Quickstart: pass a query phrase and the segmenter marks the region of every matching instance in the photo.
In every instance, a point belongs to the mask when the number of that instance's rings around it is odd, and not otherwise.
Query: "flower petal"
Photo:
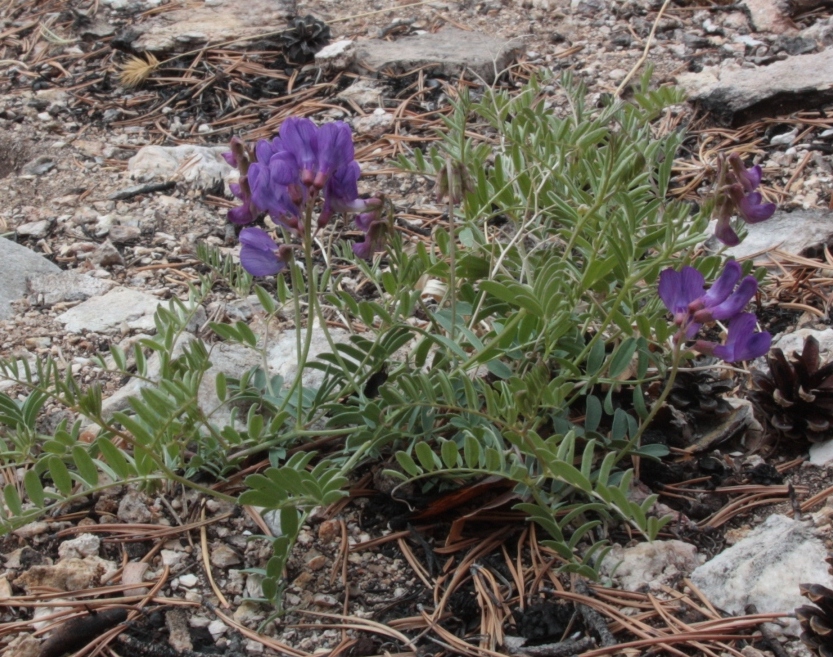
[[[694,320],[703,323],[714,320],[728,320],[738,315],[756,293],[758,288],[758,283],[754,276],[751,275],[744,278],[733,293],[724,301],[716,306],[703,308],[694,314]]]
[[[286,266],[284,262],[278,259],[274,252],[266,251],[253,247],[244,245],[241,249],[240,254],[240,258],[241,264],[245,270],[254,276],[267,276],[276,274]]]
[[[764,221],[768,219],[774,214],[777,206],[773,203],[762,203],[762,195],[758,192],[752,192],[744,197],[738,205],[739,212],[743,218],[747,223],[756,223]]]
[[[740,239],[732,227],[729,219],[719,218],[715,230],[715,237],[727,246],[735,246],[740,243]]]
[[[259,228],[255,227],[244,228],[240,233],[239,240],[245,246],[257,249],[263,251],[273,252],[277,250],[278,246],[270,236],[266,232]]]
[[[711,307],[720,304],[729,297],[742,275],[742,270],[740,265],[734,260],[730,260],[725,264],[724,269],[720,276],[701,299],[702,306]]]

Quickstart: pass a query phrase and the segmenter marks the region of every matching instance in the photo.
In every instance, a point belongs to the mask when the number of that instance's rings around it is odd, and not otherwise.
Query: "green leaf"
[[[626,339],[616,350],[611,359],[609,373],[609,378],[616,378],[626,370],[630,364],[637,347],[637,340],[631,337]]]
[[[47,462],[50,475],[57,489],[65,496],[70,496],[73,487],[70,473],[62,460],[56,456],[50,456]]]
[[[106,438],[100,437],[95,443],[106,461],[120,479],[127,479],[133,474],[134,470],[125,457],[125,455]]]
[[[3,491],[5,503],[12,515],[19,516],[22,514],[22,505],[20,497],[16,487],[12,484],[7,484]]]
[[[571,485],[587,493],[592,492],[592,486],[589,480],[575,467],[563,461],[555,461],[549,464],[555,476],[562,479]]]
[[[429,472],[436,470],[435,455],[427,442],[418,442],[414,448],[417,458],[424,469]]]
[[[39,477],[35,470],[31,469],[26,471],[23,481],[25,490],[30,501],[37,507],[43,507],[45,503],[44,489]]]
[[[453,469],[457,467],[459,457],[458,448],[455,442],[451,440],[443,441],[441,448],[441,454],[442,460],[446,468]]]
[[[72,450],[72,457],[79,475],[86,484],[91,487],[95,487],[98,483],[98,469],[85,448],[80,445],[76,445]]]

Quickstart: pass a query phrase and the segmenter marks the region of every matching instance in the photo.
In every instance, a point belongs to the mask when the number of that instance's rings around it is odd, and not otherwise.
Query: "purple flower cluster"
[[[693,346],[699,352],[716,356],[728,362],[754,359],[767,353],[771,343],[771,335],[766,332],[755,332],[756,320],[754,314],[741,312],[757,291],[757,281],[752,275],[742,278],[741,266],[736,261],[728,261],[719,277],[706,292],[704,277],[695,268],[686,266],[679,272],[668,268],[660,273],[659,296],[674,318],[674,322],[679,328],[675,339],[693,339],[703,324],[717,320],[729,321],[728,334],[725,344],[721,345],[698,339]]]
[[[775,203],[763,203],[763,198],[760,192],[755,191],[761,182],[762,172],[759,164],[748,169],[744,167],[739,155],[733,151],[725,161],[722,157],[719,162],[716,211],[717,225],[714,235],[727,246],[736,246],[740,241],[731,224],[732,216],[739,215],[746,223],[757,223],[767,220],[774,214],[776,207]]]
[[[239,182],[231,186],[231,191],[243,204],[228,211],[228,221],[240,225],[252,224],[263,212],[268,213],[274,223],[298,235],[324,227],[336,212],[357,214],[356,223],[365,234],[365,241],[353,245],[354,253],[367,259],[382,246],[386,224],[381,218],[382,202],[379,198],[359,199],[357,182],[362,171],[354,158],[354,149],[350,127],[342,122],[333,122],[318,127],[310,119],[290,117],[283,122],[278,135],[272,141],[259,140],[252,151],[237,136],[231,140],[231,152],[224,154],[225,159],[240,172]],[[286,265],[288,255],[261,229],[247,228],[241,232],[241,263],[246,270],[257,276],[274,274]],[[311,212],[319,198],[323,198],[315,225],[311,225]]]

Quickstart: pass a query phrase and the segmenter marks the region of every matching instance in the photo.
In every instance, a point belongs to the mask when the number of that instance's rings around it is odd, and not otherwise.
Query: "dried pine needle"
[[[156,69],[159,65],[158,59],[151,53],[145,53],[146,60],[132,55],[122,66],[119,76],[122,85],[128,88],[133,88],[142,84]]]

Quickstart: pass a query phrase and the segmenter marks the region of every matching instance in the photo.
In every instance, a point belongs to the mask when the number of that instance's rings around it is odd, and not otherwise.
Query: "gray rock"
[[[48,172],[55,167],[55,163],[50,156],[42,155],[24,165],[21,170],[21,175],[39,176]]]
[[[58,267],[33,251],[6,239],[0,239],[0,280],[4,281],[0,289],[0,319],[9,319],[13,314],[10,303],[25,296],[27,292],[27,282],[41,276],[57,273],[61,271]]]
[[[149,500],[146,495],[134,490],[128,490],[119,503],[117,514],[118,519],[125,523],[132,524],[141,524],[151,522],[154,518],[149,506]]]
[[[115,244],[125,244],[137,241],[141,236],[141,230],[137,227],[133,226],[115,225],[110,228],[109,234],[110,240]]]
[[[353,40],[339,40],[324,47],[315,54],[315,61],[317,65],[325,69],[334,71],[339,70],[343,70],[352,65],[355,60],[356,52]]]
[[[742,4],[748,9],[753,28],[758,32],[767,32],[778,34],[794,30],[794,25],[789,17],[789,7],[788,0],[743,0]]]
[[[46,219],[25,223],[19,226],[16,231],[19,236],[30,237],[34,239],[42,239],[47,235],[52,224],[52,221]]]
[[[392,42],[374,39],[360,42],[356,46],[356,65],[375,71],[391,69],[395,72],[403,72],[422,67],[430,67],[444,75],[452,76],[459,75],[468,69],[488,83],[494,82],[496,74],[506,68],[521,45],[519,40],[501,40],[480,32],[459,30],[455,28],[446,28],[436,33],[429,33],[405,37]]]
[[[377,108],[373,113],[364,116],[358,117],[353,120],[353,126],[357,134],[366,134],[378,139],[384,134],[392,130],[395,122],[394,115],[381,108]]]
[[[650,590],[658,590],[661,585],[667,585],[687,575],[701,564],[696,548],[692,545],[678,540],[658,541],[644,542],[628,548],[615,545],[602,564],[602,572],[610,576],[625,590],[635,591],[646,587]]]
[[[108,239],[100,245],[90,254],[89,259],[92,263],[98,267],[107,267],[125,264],[123,257],[110,240]]]
[[[130,46],[137,51],[164,52],[186,50],[198,45],[206,45],[258,36],[266,30],[276,31],[287,27],[287,19],[295,15],[295,0],[248,0],[243,3],[225,3],[218,5],[201,4],[158,14],[131,26],[137,37]]]
[[[158,179],[168,180],[175,176],[202,189],[209,188],[226,179],[231,175],[233,169],[220,155],[228,151],[228,147],[222,146],[215,147],[188,145],[169,147],[152,145],[143,147],[128,162],[128,171],[133,178],[141,182]]]
[[[755,68],[746,68],[733,64],[705,68],[699,73],[689,73],[678,76],[678,83],[702,108],[712,112],[719,121],[728,124],[739,124],[766,116],[783,115],[796,110],[811,110],[833,100],[833,48],[814,54],[800,55]]]
[[[142,292],[122,287],[118,287],[101,296],[91,298],[56,317],[65,327],[68,332],[77,333],[84,331],[103,333],[117,330],[126,325],[128,329],[148,331],[155,329],[153,317],[157,307],[161,302],[159,298]]]
[[[827,210],[812,209],[789,212],[777,211],[771,219],[757,224],[746,224],[747,236],[739,245],[725,249],[725,254],[739,260],[775,249],[798,255],[809,248],[827,242],[833,234],[833,213]],[[718,248],[720,244],[713,236],[706,243],[709,248]],[[759,259],[761,264],[772,263],[768,257],[763,256]]]
[[[802,36],[815,40],[820,46],[824,47],[833,45],[833,17],[828,17],[819,20],[806,29],[801,32]]]
[[[56,273],[34,278],[29,282],[30,297],[29,301],[34,305],[42,304],[48,307],[56,304],[77,301],[82,301],[106,292],[116,284],[101,278],[94,278],[73,269]]]
[[[232,566],[240,564],[241,560],[238,554],[231,548],[223,543],[212,548],[210,555],[210,561],[213,566],[220,568],[228,568]]]
[[[695,570],[690,579],[706,596],[712,604],[731,614],[743,615],[747,605],[754,604],[760,613],[774,612],[788,614],[807,601],[799,594],[799,584],[808,582],[821,584],[829,587],[833,586],[833,578],[828,572],[825,560],[827,553],[824,541],[815,534],[809,525],[781,515],[773,515],[738,542]],[[793,619],[783,628],[773,625],[773,629],[796,637],[800,632],[797,621]]]
[[[821,466],[825,465],[833,461],[833,439],[822,442],[812,444],[809,449],[810,463],[814,465]]]
[[[356,80],[352,85],[343,91],[337,94],[337,98],[353,103],[364,109],[370,107],[377,107],[381,105],[382,99],[387,87],[374,79],[361,77]]]
[[[806,338],[812,336],[819,342],[819,354],[822,361],[823,362],[833,359],[833,329],[817,330],[804,328],[783,336],[773,344],[773,347],[780,348],[788,359],[792,358],[794,352],[802,352]]]

